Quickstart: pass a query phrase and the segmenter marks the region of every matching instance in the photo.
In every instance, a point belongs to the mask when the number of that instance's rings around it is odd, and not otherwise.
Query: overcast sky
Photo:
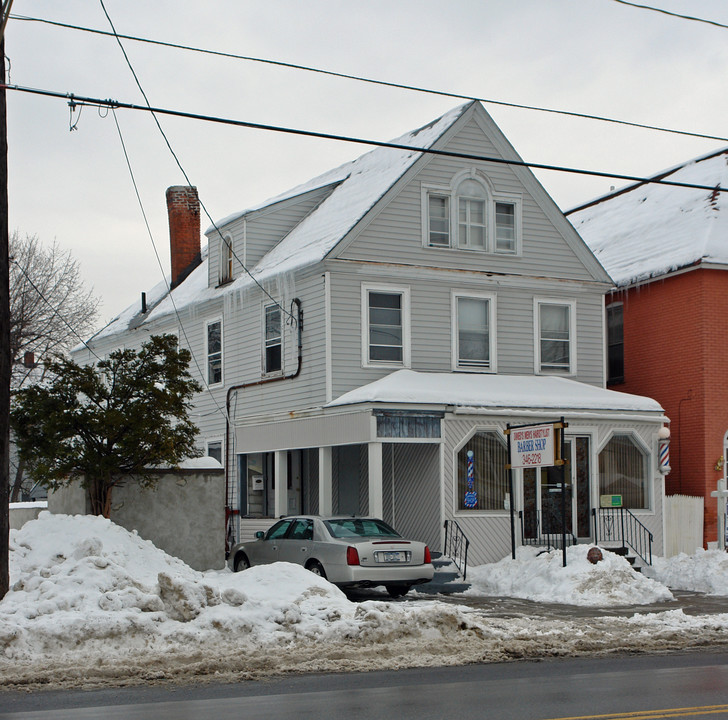
[[[307,66],[481,98],[586,113],[718,136],[728,136],[728,30],[603,0],[215,0],[205,3],[182,0],[103,0],[119,33]],[[162,278],[140,210],[112,115],[89,107],[75,113],[76,129],[70,133],[67,100],[8,92],[10,227],[70,249],[81,264],[84,277],[102,299],[101,322],[109,320]],[[122,41],[152,106],[384,141],[425,124],[461,102],[454,98],[378,86],[264,64]],[[368,150],[363,146],[167,117],[159,118],[171,144],[213,218],[219,219],[262,201]],[[525,161],[646,176],[725,145],[728,141],[694,138],[487,104],[486,108]],[[115,39],[11,18],[5,33],[11,84],[139,104],[144,102]],[[119,109],[116,115],[164,269],[168,272],[169,242],[164,194],[167,186],[186,184],[149,113]],[[14,0],[13,14],[109,30],[100,0]],[[564,211],[624,183],[548,172],[535,173]],[[728,24],[728,3],[723,0],[648,0],[665,9]]]

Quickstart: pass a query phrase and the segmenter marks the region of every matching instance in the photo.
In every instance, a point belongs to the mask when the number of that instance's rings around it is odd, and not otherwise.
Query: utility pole
[[[0,70],[2,82],[0,89],[0,600],[5,596],[9,588],[9,425],[11,368],[10,345],[9,270],[8,185],[6,95],[5,85],[6,81],[4,31],[10,11],[12,0],[6,0],[2,7],[2,24],[0,28]]]

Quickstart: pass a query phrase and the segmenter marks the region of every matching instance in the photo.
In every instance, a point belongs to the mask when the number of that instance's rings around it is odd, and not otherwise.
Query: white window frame
[[[490,180],[475,168],[471,168],[459,172],[453,176],[449,185],[442,185],[422,183],[421,194],[422,244],[424,248],[434,250],[457,250],[496,255],[521,256],[522,252],[522,212],[523,196],[515,193],[496,193]],[[466,180],[472,180],[482,185],[485,196],[485,247],[459,244],[459,197],[458,188]],[[429,200],[430,196],[440,196],[449,198],[449,245],[430,244],[430,225]],[[498,250],[496,243],[496,206],[498,202],[514,206],[514,250]],[[464,198],[471,199],[469,195],[463,194]]]
[[[283,374],[285,364],[284,345],[284,323],[285,325],[284,312],[281,303],[275,302],[262,303],[261,322],[261,371],[263,376],[270,377],[274,377]],[[266,335],[266,324],[267,312],[269,308],[277,308],[280,315],[280,368],[276,370],[268,370],[266,358],[267,358],[268,339]]]
[[[519,195],[498,194],[493,197],[491,218],[492,218],[490,237],[492,240],[491,251],[495,254],[499,255],[520,256],[522,253],[522,197]],[[507,204],[514,206],[514,246],[513,250],[498,250],[497,246],[496,227],[496,208],[498,203]]]
[[[220,238],[219,248],[220,246],[219,267],[219,284],[223,284],[234,280],[234,263],[233,240],[232,236],[228,232]]]
[[[497,365],[496,316],[497,318],[496,297],[494,293],[460,290],[452,290],[451,295],[451,326],[452,330],[451,337],[451,366],[453,371],[457,371],[485,373],[497,373]],[[488,300],[489,362],[488,367],[480,367],[460,363],[459,348],[458,300],[462,298],[467,299]]]
[[[205,346],[206,368],[205,379],[208,387],[213,387],[224,384],[224,333],[222,316],[208,320],[205,324]],[[209,336],[209,327],[219,322],[220,328],[220,381],[216,382],[211,382],[210,377],[210,363]]]
[[[534,373],[538,375],[553,375],[563,377],[575,376],[577,372],[577,355],[576,312],[577,308],[575,299],[543,297],[535,297],[533,306],[534,352]],[[562,372],[556,370],[542,369],[541,364],[541,316],[540,309],[542,305],[569,306],[569,369]]]
[[[221,436],[217,437],[210,437],[205,439],[205,452],[206,456],[210,457],[209,453],[209,449],[210,445],[219,443],[221,450],[221,464],[225,467],[225,445],[224,438]]]
[[[422,184],[421,189],[422,225],[422,240],[424,248],[437,249],[451,249],[453,245],[453,233],[452,224],[453,206],[452,189],[448,186],[440,186],[436,185]],[[430,196],[440,196],[448,198],[449,213],[448,236],[448,245],[434,245],[430,244],[430,224],[429,201]]]
[[[362,368],[378,367],[407,368],[411,366],[411,352],[410,291],[409,286],[399,286],[379,284],[361,283],[361,329]],[[369,360],[369,292],[389,294],[399,294],[402,299],[401,306],[402,328],[402,362]]]
[[[478,177],[465,177],[453,188],[453,197],[451,203],[455,206],[451,215],[451,223],[456,230],[454,246],[462,250],[471,250],[477,252],[488,252],[490,243],[490,223],[492,212],[492,196],[485,184]],[[483,196],[471,195],[459,191],[460,186],[469,181],[483,189]],[[475,223],[471,216],[472,203],[483,204],[483,224]],[[472,231],[476,228],[482,228],[483,238],[483,245],[472,243]],[[466,220],[464,224],[465,230],[465,238],[461,237],[461,205],[464,201]],[[457,215],[453,219],[452,215]]]

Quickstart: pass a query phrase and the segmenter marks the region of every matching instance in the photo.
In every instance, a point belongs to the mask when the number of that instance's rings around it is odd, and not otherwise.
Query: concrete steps
[[[462,580],[462,577],[455,563],[449,558],[445,557],[438,553],[433,553],[432,563],[435,569],[433,580],[427,583],[415,586],[412,591],[429,595],[436,594],[450,594],[461,593],[470,588],[471,584]]]
[[[636,556],[630,553],[629,548],[624,546],[618,547],[608,547],[602,546],[602,549],[624,557],[630,564],[635,571],[642,573],[643,571],[643,565],[640,559]]]

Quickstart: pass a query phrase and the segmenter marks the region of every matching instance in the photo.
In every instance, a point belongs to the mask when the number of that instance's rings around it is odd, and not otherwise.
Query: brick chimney
[[[173,288],[180,284],[201,261],[200,248],[200,209],[197,188],[185,186],[174,186],[167,189],[166,196],[169,222],[171,261],[171,287]]]

